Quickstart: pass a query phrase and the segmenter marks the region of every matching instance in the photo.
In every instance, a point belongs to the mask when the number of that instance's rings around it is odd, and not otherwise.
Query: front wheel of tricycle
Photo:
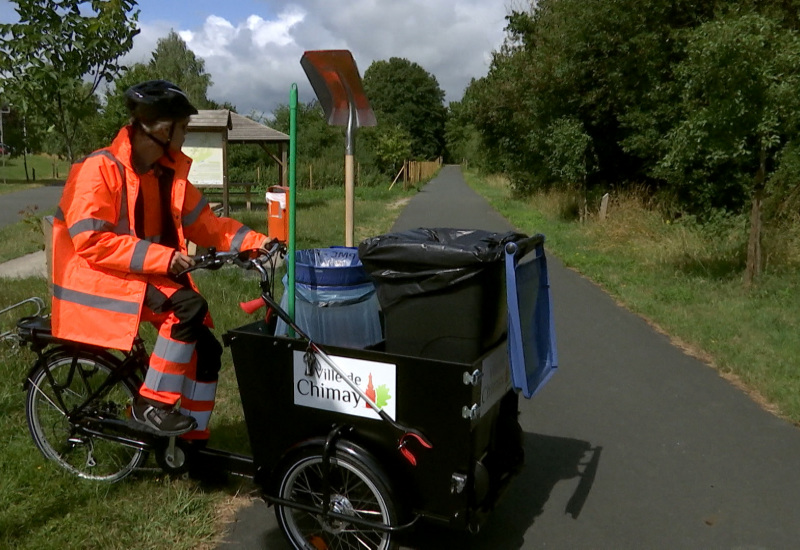
[[[372,527],[349,522],[340,518],[325,517],[322,513],[324,483],[322,450],[307,449],[293,460],[280,474],[279,497],[302,505],[320,509],[318,513],[276,504],[275,511],[278,522],[284,534],[295,548],[305,550],[320,550],[354,548],[365,550],[389,550],[397,547],[391,533]],[[330,459],[328,479],[330,496],[330,511],[387,526],[397,526],[398,512],[387,483],[363,461],[354,455],[337,450]]]

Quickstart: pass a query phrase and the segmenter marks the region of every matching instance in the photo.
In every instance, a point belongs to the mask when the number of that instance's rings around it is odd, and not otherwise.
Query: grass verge
[[[194,480],[173,479],[155,470],[145,470],[118,484],[104,485],[79,480],[63,472],[40,456],[29,436],[25,418],[22,382],[32,363],[32,353],[0,344],[0,433],[4,434],[0,451],[0,548],[19,549],[73,548],[98,549],[192,549],[213,548],[224,535],[225,521],[236,508],[247,503],[250,499],[238,495],[239,485],[232,483],[214,487]],[[325,189],[317,191],[302,190],[298,198],[298,248],[324,247],[342,244],[344,240],[344,202],[341,190]],[[225,269],[217,272],[197,274],[196,281],[210,303],[218,337],[228,328],[250,322],[250,318],[239,310],[237,302],[253,298],[258,292],[257,281],[235,269]],[[225,349],[215,412],[212,421],[212,446],[242,453],[250,453],[229,350]],[[356,196],[356,240],[388,231],[401,210],[397,207],[415,191],[358,188]],[[0,309],[33,295],[47,297],[46,281],[33,278],[0,284]],[[264,210],[236,213],[237,217],[256,230],[266,231]],[[0,319],[0,331],[7,329],[22,312]],[[153,331],[145,331],[145,336],[152,339]],[[151,456],[148,467],[156,466]]]
[[[597,283],[620,303],[648,320],[691,354],[713,365],[724,376],[747,391],[765,407],[795,423],[800,423],[800,371],[795,367],[800,351],[800,313],[793,304],[800,303],[800,284],[795,276],[800,263],[797,253],[800,243],[796,231],[786,228],[768,237],[772,262],[757,285],[749,290],[743,286],[744,254],[747,236],[746,220],[731,218],[701,225],[691,219],[667,221],[635,194],[613,197],[607,220],[601,222],[593,215],[583,223],[565,217],[565,213],[574,212],[575,199],[565,194],[540,194],[524,201],[514,197],[502,178],[483,178],[468,172],[467,182],[518,228],[527,233],[543,233],[547,236],[546,247],[566,264]]]
[[[26,159],[21,156],[5,157],[4,162],[0,163],[0,194],[16,190],[23,186],[28,187],[32,186],[45,185],[66,179],[70,165],[68,161],[55,158],[48,155],[28,155]]]
[[[25,214],[21,222],[0,228],[0,243],[4,243],[0,247],[0,263],[34,252],[44,249],[44,239],[42,221],[42,217],[49,214],[31,210]]]

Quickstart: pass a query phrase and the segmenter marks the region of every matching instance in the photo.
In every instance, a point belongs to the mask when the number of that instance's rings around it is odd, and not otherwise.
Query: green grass
[[[44,241],[42,225],[42,216],[49,214],[51,212],[41,212],[30,210],[25,215],[22,221],[0,228],[0,263],[40,250],[44,250]]]
[[[225,520],[230,520],[231,511],[249,502],[249,497],[236,494],[242,487],[235,479],[224,485],[210,485],[193,480],[173,479],[155,470],[142,472],[112,486],[81,481],[64,473],[40,456],[29,436],[25,417],[22,381],[32,362],[32,353],[0,344],[0,431],[3,435],[0,460],[0,548],[21,549],[75,548],[98,549],[182,549],[213,548],[224,534]],[[318,191],[301,190],[298,197],[298,249],[342,244],[344,239],[344,203],[342,190],[326,189]],[[237,307],[239,301],[251,299],[259,294],[256,280],[233,267],[214,272],[199,273],[195,279],[209,302],[219,337],[227,329],[253,320]],[[212,446],[242,453],[250,453],[230,353],[225,349],[216,406],[212,422]],[[356,196],[356,240],[387,231],[400,212],[398,206],[415,191],[358,188]],[[47,297],[45,280],[33,278],[0,284],[0,309],[33,295]],[[237,211],[234,215],[256,230],[266,231],[265,210],[255,210],[251,212]],[[0,330],[7,329],[22,312],[0,318]],[[0,252],[8,245],[8,241],[0,241]],[[152,338],[153,330],[145,330],[145,338]],[[156,466],[151,457],[147,466]]]
[[[742,278],[746,237],[746,220],[734,220],[703,226],[689,219],[669,223],[657,212],[644,206],[639,196],[616,196],[610,207],[608,219],[601,224],[593,215],[584,223],[566,219],[559,214],[570,211],[571,198],[560,194],[539,195],[528,200],[514,199],[504,180],[467,174],[468,182],[517,227],[526,233],[543,233],[547,236],[546,247],[566,264],[599,284],[621,304],[644,317],[669,335],[688,352],[715,366],[722,375],[741,386],[766,407],[795,423],[800,423],[800,369],[796,368],[800,350],[800,284],[797,279],[799,240],[796,225],[766,234],[767,254],[773,260],[754,289],[745,289]]]
[[[0,162],[0,194],[16,190],[22,185],[26,186],[47,184],[65,180],[69,170],[69,162],[44,155],[27,155],[27,179],[25,168],[25,160],[22,156],[10,157],[5,157],[5,163]]]

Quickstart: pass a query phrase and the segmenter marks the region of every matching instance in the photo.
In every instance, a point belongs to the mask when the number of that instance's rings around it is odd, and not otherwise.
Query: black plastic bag
[[[462,284],[491,266],[501,265],[505,243],[525,240],[526,235],[514,232],[496,233],[483,230],[470,230],[447,228],[419,228],[369,238],[361,242],[358,248],[359,257],[368,274],[375,279],[378,297],[382,307],[386,308],[409,296],[414,296],[438,291]]]

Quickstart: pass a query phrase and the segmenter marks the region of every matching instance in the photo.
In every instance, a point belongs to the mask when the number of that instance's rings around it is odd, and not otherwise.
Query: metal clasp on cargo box
[[[451,477],[451,494],[461,494],[466,486],[467,478],[466,474],[457,473],[453,473]]]
[[[463,372],[463,384],[468,385],[477,386],[482,378],[483,374],[481,370],[476,369],[473,373]]]
[[[478,404],[474,404],[470,407],[466,406],[462,407],[462,417],[465,419],[474,420],[478,418],[480,414],[480,408]]]

